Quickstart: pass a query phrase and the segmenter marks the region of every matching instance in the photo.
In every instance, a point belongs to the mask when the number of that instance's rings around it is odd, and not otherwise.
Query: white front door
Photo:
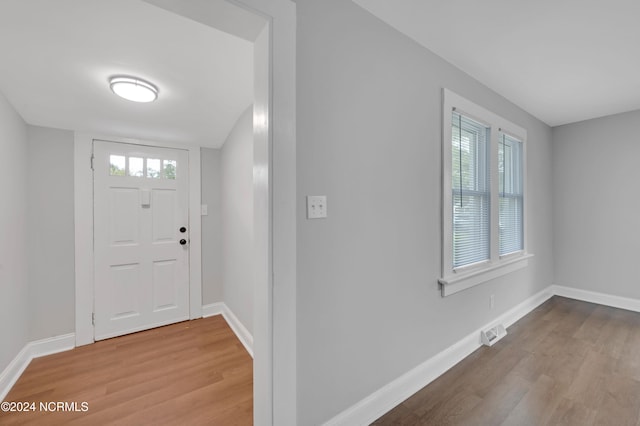
[[[188,151],[94,140],[94,250],[95,254],[94,325],[95,341],[189,319],[189,290]]]

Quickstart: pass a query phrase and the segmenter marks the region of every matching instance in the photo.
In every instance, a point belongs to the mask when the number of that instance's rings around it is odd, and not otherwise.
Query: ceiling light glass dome
[[[143,102],[143,103],[155,101],[158,96],[158,90],[156,86],[139,78],[119,76],[110,78],[110,87],[113,92],[119,96],[125,99],[136,102]]]

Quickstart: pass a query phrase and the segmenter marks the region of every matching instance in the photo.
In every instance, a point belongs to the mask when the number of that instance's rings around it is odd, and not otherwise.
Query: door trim
[[[76,346],[94,343],[94,330],[92,319],[94,304],[94,262],[93,239],[93,173],[91,166],[92,145],[94,140],[101,140],[164,148],[182,149],[188,151],[189,163],[189,219],[191,228],[189,258],[190,294],[189,319],[202,318],[201,228],[201,194],[200,147],[109,136],[87,133],[74,133],[74,193],[75,255],[75,302]]]

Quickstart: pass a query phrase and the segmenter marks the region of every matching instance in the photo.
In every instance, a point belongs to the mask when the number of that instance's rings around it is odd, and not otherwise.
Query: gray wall
[[[29,165],[28,188],[28,229],[30,330],[29,339],[35,340],[75,332],[75,318],[74,228],[73,151],[74,137],[73,132],[33,126],[28,126],[28,151]]]
[[[638,178],[638,159],[640,155],[640,139],[637,135],[637,128],[640,121],[640,111],[636,111],[553,128],[554,228],[555,284],[573,287],[620,296],[640,299],[640,263],[637,256],[640,251],[640,229],[637,225],[640,212],[640,201],[636,189]]]
[[[253,264],[254,247],[253,242],[253,109],[251,105],[241,116],[230,133],[222,148],[221,162],[222,178],[222,201],[223,253],[224,257],[223,266],[224,300],[226,304],[248,330],[253,332],[253,299],[254,295]]]
[[[552,283],[551,129],[432,53],[396,31],[348,0],[297,0],[297,172],[298,196],[297,255],[298,425],[321,424]],[[440,297],[437,280],[441,272],[441,91],[444,86],[528,130],[528,166],[529,250],[535,254],[528,267],[448,297]],[[305,220],[305,195],[328,195],[328,219]],[[489,297],[494,293],[496,306],[490,310]]]
[[[221,150],[201,147],[201,203],[208,205],[208,215],[202,217],[202,299],[204,305],[223,301],[222,262],[223,257],[222,248],[222,218],[221,195]]]
[[[29,313],[27,262],[27,174],[28,170],[27,155],[27,128],[25,123],[0,92],[0,157],[2,164],[0,168],[0,334],[0,374],[29,340],[28,329]]]

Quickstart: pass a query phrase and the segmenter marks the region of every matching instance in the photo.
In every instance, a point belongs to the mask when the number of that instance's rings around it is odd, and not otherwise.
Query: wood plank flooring
[[[222,317],[218,316],[180,323],[99,342],[62,353],[34,359],[4,401],[35,402],[37,410],[33,412],[0,413],[0,425],[251,425],[253,420],[253,394],[252,359]],[[65,412],[40,411],[39,402],[77,402],[79,411]],[[88,410],[82,411],[82,402],[88,403]]]
[[[446,373],[376,421],[374,425],[523,425],[627,425],[640,426],[640,314],[632,312],[555,296],[509,328],[507,336],[491,348],[482,347]]]

